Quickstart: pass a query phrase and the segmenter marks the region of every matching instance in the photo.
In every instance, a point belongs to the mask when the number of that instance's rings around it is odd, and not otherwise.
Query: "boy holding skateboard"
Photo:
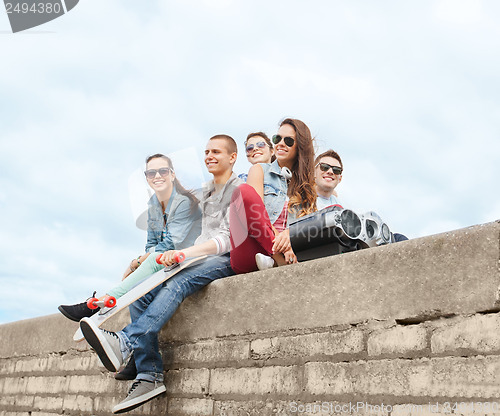
[[[230,266],[229,207],[233,190],[242,182],[232,171],[237,155],[237,147],[235,141],[228,135],[216,135],[208,141],[205,151],[205,165],[214,178],[204,190],[201,202],[202,214],[202,231],[194,245],[181,251],[188,257],[207,255],[213,255],[203,262],[182,270],[130,306],[130,312],[132,323],[119,332],[115,333],[101,329],[89,318],[83,318],[79,325],[87,341],[96,352],[104,365],[110,371],[118,371],[132,354],[137,370],[137,376],[125,400],[113,407],[113,413],[122,413],[132,410],[166,391],[163,381],[163,366],[158,343],[158,334],[163,326],[172,316],[184,299],[216,279],[223,278],[235,274]],[[166,266],[172,265],[179,251],[169,250],[161,256],[160,261]]]

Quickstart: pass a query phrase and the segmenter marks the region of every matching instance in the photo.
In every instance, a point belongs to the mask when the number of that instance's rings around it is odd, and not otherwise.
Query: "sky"
[[[393,231],[417,238],[500,219],[500,195],[498,191],[500,143],[500,3],[493,0],[374,1],[304,0],[271,1],[201,0],[152,0],[144,3],[130,0],[82,0],[70,13],[41,26],[12,35],[6,13],[0,10],[0,278],[0,324],[56,313],[58,305],[81,302],[97,290],[100,295],[118,282],[131,259],[144,252],[146,233],[136,222],[149,194],[142,173],[146,156],[158,152],[173,155],[177,176],[186,187],[197,187],[208,178],[203,163],[203,149],[209,137],[222,132],[236,138],[240,152],[235,170],[239,173],[249,170],[242,144],[249,132],[262,131],[274,135],[282,118],[291,117],[304,120],[315,137],[318,153],[332,147],[343,158],[344,172],[338,191],[343,204],[357,212],[376,211]]]

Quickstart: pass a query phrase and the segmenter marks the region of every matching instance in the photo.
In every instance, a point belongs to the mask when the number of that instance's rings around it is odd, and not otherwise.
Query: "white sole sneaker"
[[[259,270],[265,270],[274,267],[274,260],[273,258],[260,253],[257,253],[255,256],[256,263]]]
[[[135,381],[132,386],[126,399],[117,405],[112,409],[112,413],[115,414],[124,413],[132,410],[140,406],[153,399],[157,396],[161,394],[166,391],[166,387],[162,384],[148,391],[144,389],[141,383],[148,383],[143,381]],[[135,388],[142,389],[142,391],[134,391]],[[155,385],[160,383],[154,383]]]
[[[119,370],[123,361],[120,349],[120,343],[118,337],[113,333],[101,329],[89,318],[83,318],[80,322],[80,327],[85,338],[89,344],[96,352],[105,368],[109,371],[115,372]],[[110,343],[110,341],[118,343],[114,347]]]

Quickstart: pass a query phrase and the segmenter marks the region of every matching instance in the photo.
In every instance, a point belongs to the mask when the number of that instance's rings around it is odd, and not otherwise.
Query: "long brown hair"
[[[286,124],[291,126],[295,130],[297,147],[297,157],[293,165],[292,170],[293,174],[288,187],[289,207],[290,212],[296,211],[299,217],[309,214],[317,210],[316,205],[317,194],[314,186],[315,182],[314,173],[314,157],[315,153],[314,146],[314,142],[310,131],[305,123],[297,119],[286,118],[280,123],[280,127]]]
[[[187,190],[183,187],[179,181],[176,176],[174,180],[174,185],[176,192],[177,192],[189,198],[190,202],[190,208],[192,214],[198,205],[199,201],[191,191]],[[146,165],[153,159],[158,158],[162,158],[166,160],[169,168],[170,168],[175,172],[172,161],[169,157],[159,153],[150,156],[146,158]]]

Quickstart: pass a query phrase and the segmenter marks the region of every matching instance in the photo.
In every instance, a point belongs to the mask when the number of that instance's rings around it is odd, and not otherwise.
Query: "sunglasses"
[[[333,166],[323,162],[316,164],[316,167],[319,166],[321,171],[326,172],[331,168],[333,173],[337,175],[340,175],[342,172],[342,168],[341,168],[337,166]]]
[[[284,142],[287,147],[291,147],[294,145],[295,141],[295,139],[291,137],[283,137],[279,135],[275,135],[272,137],[272,141],[275,145],[279,143],[283,139]]]
[[[150,169],[145,171],[144,173],[147,179],[151,179],[155,178],[157,173],[160,174],[161,177],[165,177],[169,175],[169,174],[174,171],[168,167],[164,167],[166,168],[154,169]]]
[[[266,147],[267,145],[264,141],[260,141],[255,144],[256,145],[252,144],[246,146],[246,152],[247,154],[251,152],[254,148],[259,148],[261,149]]]

